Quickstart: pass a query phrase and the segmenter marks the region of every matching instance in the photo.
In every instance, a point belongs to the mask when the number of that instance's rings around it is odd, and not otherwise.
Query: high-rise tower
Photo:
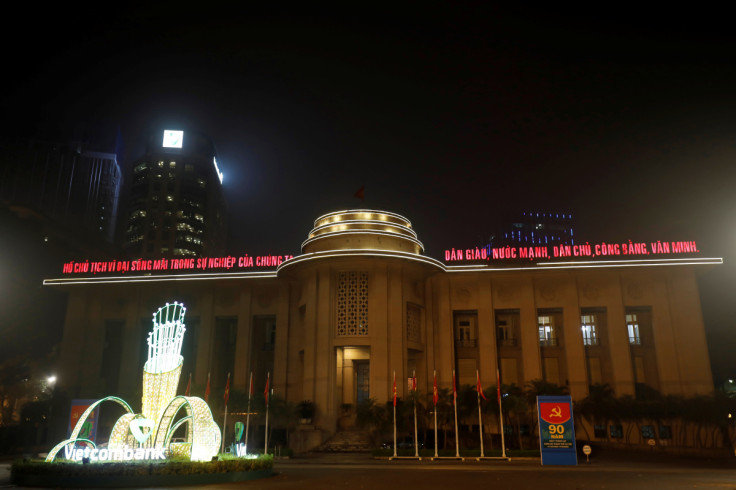
[[[218,169],[214,144],[206,135],[197,132],[176,130],[163,130],[151,134],[147,141],[146,154],[133,162],[133,172],[129,197],[124,248],[133,256],[146,258],[151,257],[191,257],[216,254],[225,248],[225,207],[222,192],[222,174]]]

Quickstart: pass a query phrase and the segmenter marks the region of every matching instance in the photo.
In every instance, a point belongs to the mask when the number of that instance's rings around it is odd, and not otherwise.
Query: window
[[[476,347],[476,332],[477,316],[474,314],[459,312],[454,314],[454,332],[455,346],[458,348],[472,348]]]
[[[630,345],[641,345],[641,338],[640,334],[639,321],[636,313],[626,314],[626,320],[629,338]]]
[[[557,345],[557,336],[554,321],[554,317],[550,315],[538,315],[538,326],[540,345],[545,346],[553,346]]]
[[[176,162],[174,161],[173,161],[169,162],[170,169],[171,168],[175,168],[176,166]]]
[[[594,437],[599,439],[603,439],[606,438],[606,427],[605,425],[595,424],[594,427]]]
[[[467,320],[461,321],[458,329],[458,338],[461,340],[471,340],[472,336],[472,332],[469,320],[468,322]]]
[[[652,439],[656,438],[656,434],[653,426],[649,425],[642,425],[641,428],[642,434],[642,438],[647,439]]]
[[[497,340],[498,346],[505,346],[512,347],[517,345],[517,326],[519,323],[519,310],[496,310],[496,324]]]
[[[623,438],[623,432],[622,425],[610,425],[610,437],[613,438]]]
[[[660,425],[659,428],[659,433],[660,439],[672,439],[672,430],[671,426],[667,425]]]
[[[599,345],[598,333],[596,327],[597,320],[595,314],[586,314],[581,316],[581,327],[583,340],[583,344],[591,346]]]

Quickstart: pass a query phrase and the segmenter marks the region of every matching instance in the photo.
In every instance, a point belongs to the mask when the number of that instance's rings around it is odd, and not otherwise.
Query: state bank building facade
[[[227,374],[231,372],[231,390],[247,391],[251,371],[256,381],[255,393],[262,392],[268,372],[273,393],[295,404],[308,399],[315,404],[312,435],[296,443],[300,451],[320,444],[341,428],[349,428],[355,419],[345,418],[345,409],[371,397],[382,403],[391,399],[395,371],[399,398],[409,396],[406,380],[416,371],[419,392],[432,393],[435,370],[440,388],[451,388],[454,370],[459,384],[476,385],[476,369],[485,386],[494,386],[498,369],[502,384],[522,386],[539,378],[568,388],[573,400],[584,398],[593,383],[608,383],[618,395],[634,394],[636,383],[644,383],[666,395],[712,394],[713,385],[696,276],[698,272],[723,261],[673,253],[697,251],[694,242],[655,244],[590,245],[574,252],[585,257],[529,259],[528,254],[557,256],[557,250],[526,250],[446,252],[445,263],[423,255],[423,247],[408,219],[389,211],[349,210],[319,216],[302,247],[302,254],[292,257],[232,257],[160,263],[157,272],[151,264],[124,265],[108,264],[114,274],[74,275],[44,282],[69,294],[56,388],[71,398],[93,398],[111,394],[136,392],[137,376],[128,376],[126,364],[138,369],[145,359],[145,332],[151,329],[151,313],[166,302],[182,302],[187,306],[181,392],[191,372],[194,386],[203,387],[210,375],[213,396],[221,397]],[[471,255],[476,261],[452,261],[460,255]],[[494,260],[506,252],[513,260]]]

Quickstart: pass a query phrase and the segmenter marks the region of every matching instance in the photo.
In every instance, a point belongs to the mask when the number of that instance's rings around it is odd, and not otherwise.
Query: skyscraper
[[[30,140],[25,142],[5,145],[2,152],[2,167],[0,171],[0,197],[7,205],[25,208],[38,213],[63,226],[100,236],[111,243],[114,239],[119,197],[123,179],[115,149],[101,148],[90,142],[81,140],[59,141]]]
[[[527,246],[561,244],[575,244],[574,237],[572,215],[565,212],[524,212],[504,220],[501,225],[496,227],[489,240],[489,247],[508,246]]]
[[[145,154],[133,162],[133,173],[128,203],[127,218],[124,247],[132,256],[147,258],[152,257],[191,257],[217,253],[225,248],[225,207],[222,192],[222,175],[217,166],[215,147],[211,139],[204,134],[191,131],[171,130],[161,130],[153,133],[148,137]]]

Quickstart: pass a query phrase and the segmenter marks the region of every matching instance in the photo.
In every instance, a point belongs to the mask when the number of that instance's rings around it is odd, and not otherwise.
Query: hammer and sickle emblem
[[[562,417],[561,409],[559,406],[555,406],[551,411],[551,417],[555,417],[560,418]]]

